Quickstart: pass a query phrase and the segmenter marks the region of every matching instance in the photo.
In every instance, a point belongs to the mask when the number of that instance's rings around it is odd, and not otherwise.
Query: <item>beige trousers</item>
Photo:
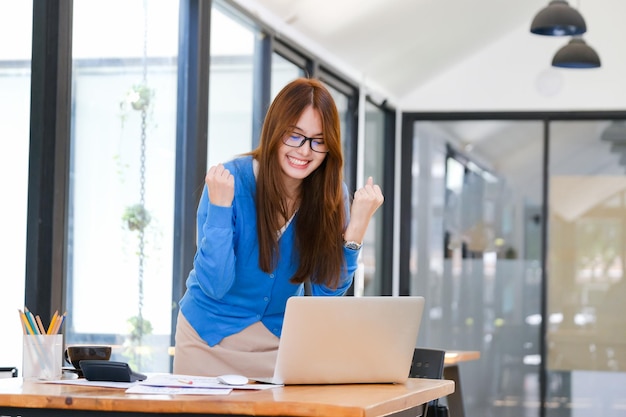
[[[215,376],[225,374],[240,374],[250,378],[259,377],[272,377],[274,369],[279,341],[278,337],[273,334],[260,322],[254,323],[240,332],[225,338],[218,344],[211,347],[202,339],[185,318],[179,311],[177,322],[175,340],[175,351],[173,369],[174,374],[205,376]]]

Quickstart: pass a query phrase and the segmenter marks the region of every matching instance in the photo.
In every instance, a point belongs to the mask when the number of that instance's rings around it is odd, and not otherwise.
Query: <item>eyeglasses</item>
[[[315,138],[307,137],[301,134],[293,132],[283,137],[283,143],[290,147],[298,148],[303,146],[307,140],[309,144],[312,151],[320,153],[327,153],[330,151],[322,138]]]

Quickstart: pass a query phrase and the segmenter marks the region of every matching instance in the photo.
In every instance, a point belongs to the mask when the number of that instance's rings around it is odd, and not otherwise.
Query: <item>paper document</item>
[[[168,374],[148,374],[147,380],[129,383],[125,382],[91,381],[83,378],[65,379],[50,381],[39,381],[43,383],[62,384],[88,386],[125,389],[127,393],[136,394],[164,394],[168,395],[181,394],[212,395],[228,395],[233,389],[242,390],[261,390],[270,389],[283,386],[281,385],[258,383],[254,383],[238,386],[233,386],[220,383],[215,377],[205,377],[184,375]]]
[[[125,391],[128,394],[145,394],[168,395],[228,395],[233,389],[215,388],[202,388],[182,387],[183,388],[174,387],[141,385],[135,385]]]
[[[173,388],[203,388],[237,390],[243,389],[254,390],[259,390],[270,389],[283,386],[282,385],[270,384],[252,383],[244,385],[238,385],[236,386],[223,384],[217,381],[216,377],[207,377],[172,374],[155,374],[150,376],[145,380],[137,383],[138,386],[168,387]]]
[[[78,385],[85,386],[126,389],[137,383],[135,382],[130,383],[128,382],[121,382],[99,381],[90,381],[83,378],[77,379],[66,379],[47,381],[36,381],[41,383],[58,384]]]

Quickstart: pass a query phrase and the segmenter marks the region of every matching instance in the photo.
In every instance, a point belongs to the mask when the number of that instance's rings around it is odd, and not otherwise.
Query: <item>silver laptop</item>
[[[256,380],[278,384],[331,384],[354,383],[402,383],[407,380],[416,343],[424,305],[424,298],[419,296],[323,297],[290,297],[287,303],[283,328],[273,378]]]

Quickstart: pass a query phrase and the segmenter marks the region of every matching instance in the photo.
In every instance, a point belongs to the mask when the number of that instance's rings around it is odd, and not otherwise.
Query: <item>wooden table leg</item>
[[[453,380],[455,384],[455,388],[454,392],[446,397],[450,417],[465,417],[465,413],[462,394],[461,384],[458,365],[454,364],[455,365],[444,366],[444,378],[449,380]]]

